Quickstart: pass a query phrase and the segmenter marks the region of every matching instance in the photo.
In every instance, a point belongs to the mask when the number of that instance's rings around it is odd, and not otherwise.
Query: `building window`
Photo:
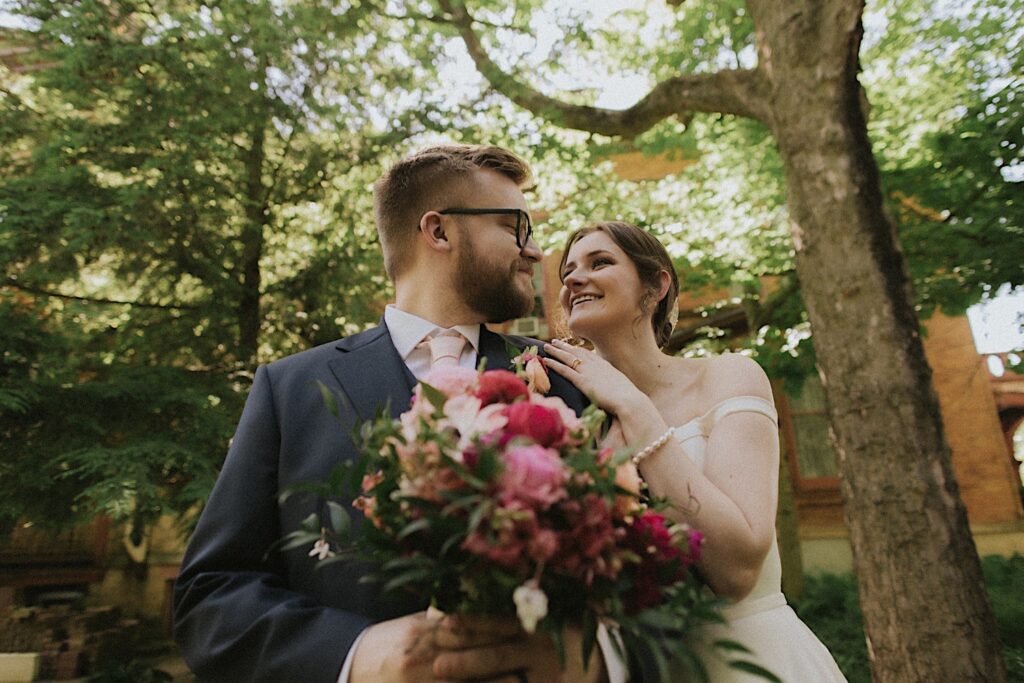
[[[798,393],[784,393],[783,398],[787,408],[782,416],[782,425],[795,485],[798,490],[838,488],[838,470],[836,456],[828,431],[828,422],[823,388],[817,376],[809,376]]]
[[[534,307],[529,317],[516,319],[510,325],[507,330],[509,334],[544,339],[550,339],[549,329],[546,320],[544,301],[544,283],[543,272],[540,267],[535,267],[533,275],[534,295]]]

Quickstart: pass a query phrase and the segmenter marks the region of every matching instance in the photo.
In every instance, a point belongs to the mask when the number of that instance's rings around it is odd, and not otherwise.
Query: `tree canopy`
[[[368,186],[386,163],[406,150],[438,138],[504,143],[533,162],[538,180],[530,202],[548,216],[539,236],[549,248],[586,221],[614,217],[644,225],[668,243],[686,288],[725,287],[732,293],[720,306],[744,302],[754,334],[743,342],[709,329],[685,353],[745,344],[775,374],[798,377],[814,366],[810,332],[795,273],[781,159],[763,124],[715,112],[668,119],[627,140],[561,129],[513,106],[478,77],[455,76],[468,57],[440,6],[377,2],[236,0],[221,2],[17,2],[15,10],[36,22],[18,37],[35,45],[22,72],[0,72],[0,251],[4,272],[0,405],[5,413],[1,520],[69,521],[100,508],[121,515],[191,510],[209,488],[256,363],[351,333],[375,320],[389,294],[374,236]],[[1021,208],[1021,44],[1019,31],[1007,39],[1008,19],[1021,11],[1013,0],[957,6],[893,0],[869,6],[862,58],[872,137],[889,206],[897,220],[921,310],[961,311],[994,285],[1024,283]],[[743,2],[687,2],[683,12],[653,1],[628,3],[612,15],[585,3],[477,3],[482,39],[501,67],[568,101],[592,105],[607,95],[601,79],[610,75],[647,83],[726,68],[741,74],[753,64],[754,25]],[[684,172],[638,183],[616,177],[610,159],[632,150],[694,161]],[[781,301],[762,301],[759,281],[768,275],[790,282]],[[65,515],[53,509],[51,492],[64,502]]]

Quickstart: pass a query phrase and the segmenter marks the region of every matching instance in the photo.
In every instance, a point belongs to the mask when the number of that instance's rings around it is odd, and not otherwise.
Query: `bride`
[[[600,407],[616,417],[608,438],[638,448],[632,458],[653,497],[668,498],[674,518],[705,533],[700,570],[710,589],[731,602],[723,611],[727,624],[709,624],[700,628],[696,642],[713,683],[764,680],[732,668],[709,645],[722,637],[740,642],[754,653],[746,656],[788,683],[846,681],[828,651],[786,603],[780,588],[781,569],[775,534],[779,460],[777,417],[768,378],[754,360],[730,353],[708,358],[682,358],[665,355],[660,349],[669,339],[679,283],[667,251],[655,238],[629,223],[604,222],[577,231],[568,240],[560,268],[560,300],[573,334],[592,343],[594,352],[557,340],[546,346],[549,367],[574,383]]]

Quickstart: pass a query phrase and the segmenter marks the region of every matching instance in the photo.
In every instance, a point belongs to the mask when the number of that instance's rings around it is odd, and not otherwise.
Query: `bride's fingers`
[[[553,357],[550,356],[545,359],[545,367],[549,368],[566,378],[572,380],[573,370],[567,365]]]
[[[545,344],[544,348],[550,357],[573,370],[577,370],[583,359],[582,356],[584,352],[573,348],[569,350],[564,343],[559,343],[556,339],[556,343],[551,343]]]

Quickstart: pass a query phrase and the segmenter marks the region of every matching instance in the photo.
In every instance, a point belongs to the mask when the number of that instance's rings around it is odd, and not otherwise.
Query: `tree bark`
[[[780,450],[779,495],[776,520],[776,533],[782,571],[781,583],[783,592],[787,599],[791,602],[801,597],[804,587],[804,576],[802,552],[799,534],[799,523],[788,454],[783,444],[780,443]]]
[[[757,29],[760,59],[770,91],[770,121],[786,170],[788,202],[798,272],[812,328],[838,456],[845,515],[849,528],[874,679],[881,681],[1002,681],[1006,677],[995,621],[985,595],[980,565],[953,473],[939,408],[920,338],[909,279],[892,220],[884,211],[879,173],[868,139],[858,76],[862,6],[844,2],[773,3],[751,1],[750,5]]]
[[[755,71],[728,71],[696,77],[682,76],[660,84],[635,107],[618,112],[567,104],[540,94],[497,68],[484,52],[462,0],[438,0],[451,23],[455,25],[483,76],[513,101],[557,124],[605,134],[636,135],[663,117],[715,110],[760,119],[772,128],[785,166],[789,207],[798,274],[811,322],[839,462],[846,519],[849,525],[874,679],[880,681],[1004,681],[1006,677],[995,621],[985,593],[977,554],[952,470],[938,405],[919,335],[910,284],[891,219],[885,214],[878,170],[867,134],[862,93],[857,79],[863,3],[846,0],[747,1],[755,27],[759,63]]]

